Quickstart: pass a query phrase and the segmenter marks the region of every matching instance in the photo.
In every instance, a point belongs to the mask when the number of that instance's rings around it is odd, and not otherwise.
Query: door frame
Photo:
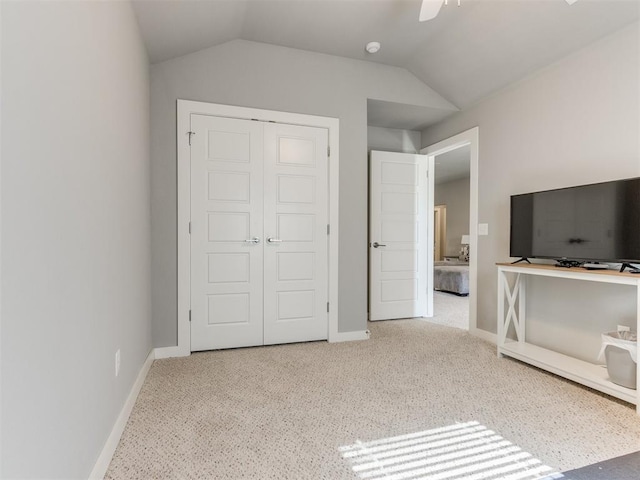
[[[218,104],[177,99],[177,239],[178,275],[177,346],[163,348],[161,357],[156,352],[156,358],[186,356],[191,355],[190,322],[189,318],[191,293],[190,278],[190,236],[189,232],[191,191],[190,186],[190,151],[189,138],[191,114],[196,114],[248,120],[255,120],[328,129],[329,155],[328,170],[329,203],[328,208],[330,231],[328,238],[328,300],[331,307],[328,313],[328,342],[340,341],[340,335],[338,331],[338,318],[339,292],[338,287],[339,207],[339,119],[335,118]]]
[[[436,243],[436,239],[439,239],[439,247],[438,255],[434,255],[434,261],[442,261],[445,255],[443,255],[443,247],[446,247],[446,205],[442,204],[440,205],[435,205],[434,210],[435,223],[434,232],[434,246]],[[443,243],[443,237],[445,241]],[[441,258],[435,258],[436,256]]]
[[[469,333],[486,338],[481,330],[477,329],[477,305],[478,299],[477,295],[478,247],[478,186],[479,156],[479,128],[477,126],[422,149],[419,152],[427,155],[431,161],[435,161],[435,157],[464,146],[470,146],[470,221],[469,231],[470,239],[469,250],[470,254],[469,269],[469,285],[470,289],[469,300]],[[433,252],[434,244],[428,246]]]

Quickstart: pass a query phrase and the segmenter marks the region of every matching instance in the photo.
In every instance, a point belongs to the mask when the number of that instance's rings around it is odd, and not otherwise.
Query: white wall
[[[150,318],[149,86],[147,58],[129,2],[3,2],[2,25],[2,283],[2,478],[87,479],[151,347]],[[114,353],[119,347],[123,364],[118,379],[114,374]]]
[[[421,147],[421,132],[417,131],[367,126],[367,150],[372,150],[407,153],[418,153]]]
[[[470,179],[466,178],[435,185],[434,198],[435,196],[435,205],[446,205],[446,232],[445,255],[450,256],[459,255],[461,247],[461,241],[462,235],[469,234],[470,203]]]
[[[483,102],[423,132],[422,145],[429,145],[474,126],[479,126],[479,222],[489,224],[489,236],[479,236],[478,260],[479,264],[478,321],[479,328],[496,332],[496,263],[509,260],[509,196],[513,194],[623,178],[640,176],[640,150],[638,140],[640,125],[639,29],[637,23],[594,44]],[[635,301],[627,294],[623,302],[615,305],[618,315],[611,315],[609,299],[620,300],[605,287],[595,309],[592,301],[582,307],[581,285],[564,285],[562,292],[573,300],[563,306],[558,294],[559,288],[554,282],[535,282],[528,300],[531,321],[553,322],[547,314],[558,313],[562,319],[573,323],[575,331],[585,325],[604,321],[608,325],[615,324],[616,319],[624,320],[635,307]],[[556,335],[543,325],[539,331],[544,340],[562,349],[575,342],[576,336]],[[599,339],[594,331],[589,336],[589,344],[582,354],[587,358],[597,346]],[[602,322],[595,330],[603,330]]]
[[[339,332],[366,330],[367,308],[367,98],[442,108],[455,108],[404,69],[242,40],[235,40],[222,45],[154,65],[151,70],[152,120],[152,254],[153,342],[158,347],[176,345],[177,314],[176,243],[176,98],[340,118],[340,260],[339,283],[341,295],[339,309]]]

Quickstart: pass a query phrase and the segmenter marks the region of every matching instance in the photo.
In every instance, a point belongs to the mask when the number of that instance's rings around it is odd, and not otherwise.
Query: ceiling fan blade
[[[423,0],[420,12],[419,21],[421,22],[431,20],[437,16],[442,6],[444,0]]]

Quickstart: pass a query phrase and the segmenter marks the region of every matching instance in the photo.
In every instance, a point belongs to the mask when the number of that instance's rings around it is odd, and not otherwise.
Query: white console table
[[[513,264],[499,263],[498,268],[498,292],[497,347],[498,357],[509,356],[636,405],[636,411],[640,416],[640,389],[634,390],[620,386],[609,381],[606,368],[587,362],[541,347],[526,342],[526,278],[531,275],[585,281],[635,286],[637,298],[636,333],[640,324],[640,275],[610,270],[589,271],[582,268],[557,268],[552,265],[530,264]],[[511,324],[513,324],[517,341],[506,337]],[[515,276],[515,281],[512,288],[508,280],[510,275]],[[640,388],[640,367],[638,371],[637,384]]]

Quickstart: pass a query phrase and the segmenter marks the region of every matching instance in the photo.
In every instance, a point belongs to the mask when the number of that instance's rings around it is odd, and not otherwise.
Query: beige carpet
[[[496,358],[494,347],[460,330],[414,320],[370,323],[372,338],[368,341],[334,344],[323,342],[200,353],[187,358],[154,361],[106,477],[110,479],[355,479],[360,478],[393,479],[490,478],[458,468],[432,475],[396,466],[396,473],[387,475],[379,458],[367,451],[366,461],[378,465],[374,470],[361,470],[344,452],[380,444],[397,444],[416,455],[424,454],[424,442],[416,444],[416,438],[437,440],[439,448],[448,440],[433,435],[448,435],[462,428],[481,429],[473,435],[492,435],[520,448],[554,469],[565,470],[640,450],[640,420],[633,407],[512,360]]]

